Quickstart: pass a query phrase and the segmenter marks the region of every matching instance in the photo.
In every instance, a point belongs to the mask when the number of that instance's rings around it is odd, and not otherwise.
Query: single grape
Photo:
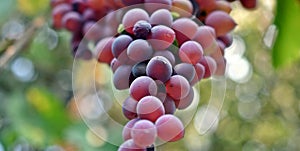
[[[201,45],[203,49],[205,54],[209,54],[215,51],[217,47],[216,39],[216,35],[215,31],[212,27],[203,25],[205,26],[200,26],[195,34],[193,38],[193,40],[197,42]]]
[[[144,76],[142,76],[135,79],[130,86],[129,92],[132,98],[133,98],[138,101],[140,101],[140,99],[146,96],[151,95],[155,96],[157,93],[157,86],[154,80],[153,81],[150,77]]]
[[[138,146],[134,143],[133,139],[130,139],[126,141],[122,144],[121,145],[118,150],[119,151],[146,151],[146,149]]]
[[[172,2],[172,6],[171,11],[174,12],[178,13],[180,16],[181,17],[191,17],[193,12],[193,7],[192,3],[188,0],[173,0]]]
[[[126,50],[129,45],[133,40],[130,36],[126,35],[121,35],[117,37],[114,41],[112,45],[112,53],[115,58],[118,58],[120,54],[124,52],[124,50]]]
[[[148,36],[150,32],[152,27],[151,24],[146,21],[142,20],[141,20],[137,22],[136,22],[133,28],[134,36],[138,39],[146,39]]]
[[[115,38],[111,37],[107,37],[109,38],[105,38],[98,42],[95,48],[96,57],[97,57],[99,62],[103,62],[109,64],[110,64],[113,58],[114,58],[111,50],[112,43],[114,42]]]
[[[175,32],[170,28],[166,26],[162,25],[157,25],[151,29],[151,33],[149,38],[148,40],[153,48],[153,49],[158,50],[164,50],[171,46],[173,42],[175,39]]]
[[[196,74],[196,71],[193,65],[186,63],[179,63],[181,64],[177,64],[174,68],[175,72],[179,75],[180,75],[184,77],[190,82],[193,80]]]
[[[127,123],[124,127],[122,132],[123,140],[126,141],[130,139],[132,139],[131,134],[132,128],[137,121],[140,121],[138,120],[140,119],[137,118],[133,119],[128,122]]]
[[[149,16],[147,12],[142,9],[138,8],[134,8],[134,9],[129,10],[123,17],[122,23],[126,31],[132,34],[134,33],[133,30],[133,28],[136,23],[137,22],[141,20],[149,21],[147,20],[149,20]]]
[[[148,76],[156,80],[161,80],[159,81],[165,82],[171,77],[172,73],[172,66],[170,62],[165,57],[161,56],[155,56],[157,57],[153,57],[149,62],[146,68],[146,72]]]
[[[137,116],[136,107],[138,102],[131,97],[128,97],[123,103],[122,108],[123,114],[126,118],[130,120],[136,118]]]
[[[137,39],[130,43],[127,49],[127,54],[130,59],[136,62],[138,62],[150,59],[152,57],[153,51],[149,43],[145,40],[141,39]]]
[[[202,46],[198,43],[194,41],[188,41],[184,43],[183,43],[179,50],[179,56],[182,62],[190,63],[191,64],[195,64],[201,60],[203,56],[203,50]]]
[[[157,119],[158,118],[164,114],[165,114],[165,111],[162,103],[157,97],[153,96],[145,96],[138,102],[137,107],[137,111],[138,117],[142,119],[146,119],[150,121],[155,122]]]
[[[121,90],[129,88],[131,69],[133,67],[129,65],[120,65],[122,66],[118,67],[113,76],[113,83],[116,89]]]
[[[82,18],[80,14],[76,12],[72,11],[67,13],[63,16],[62,21],[64,27],[71,32],[77,32],[81,30],[82,24]]]
[[[231,16],[225,12],[221,11],[215,11],[211,13],[206,17],[205,24],[214,28],[216,32],[216,35],[217,37],[225,35],[235,28],[236,24],[237,25]]]
[[[184,136],[184,127],[181,121],[175,116],[170,114],[166,114],[158,118],[156,122],[155,121],[155,125],[157,129],[157,134],[160,139],[164,141],[172,142],[177,141],[183,138]]]
[[[132,69],[132,72],[135,77],[146,76],[146,67],[149,61],[150,60],[147,60],[140,62],[134,65]]]
[[[149,146],[153,144],[157,136],[157,131],[155,125],[151,122],[147,120],[140,120],[136,122],[132,128],[131,133],[132,138],[135,144],[141,147],[145,147]]]
[[[173,20],[172,14],[171,14],[169,10],[165,9],[160,9],[156,11],[150,16],[150,19],[149,21],[152,25],[156,26],[154,25],[164,25],[170,27],[171,27]]]
[[[179,75],[174,75],[166,82],[166,86],[167,94],[174,99],[181,99],[187,96],[189,92],[190,86],[188,81],[183,76]]]
[[[172,52],[171,52],[167,50],[162,50],[160,51],[155,51],[153,55],[154,57],[157,56],[161,56],[167,58],[165,59],[169,59],[168,60],[171,64],[173,67],[175,64],[175,58]]]
[[[171,27],[175,31],[176,35],[176,39],[178,40],[179,45],[180,45],[187,41],[192,39],[197,30],[198,26],[194,21],[189,18],[181,18],[174,21]]]
[[[217,65],[216,61],[212,58],[208,56],[204,56],[201,60],[200,62],[205,68],[205,72],[203,78],[208,78],[212,76],[216,71]]]
[[[179,110],[185,109],[189,106],[190,106],[194,98],[194,92],[192,87],[191,87],[189,92],[187,96],[183,98],[178,100],[174,100],[176,107],[176,108],[181,109]]]

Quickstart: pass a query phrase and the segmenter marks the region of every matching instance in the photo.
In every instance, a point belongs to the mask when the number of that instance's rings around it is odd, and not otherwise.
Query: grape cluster
[[[236,24],[229,14],[232,9],[229,1],[217,0],[116,0],[109,1],[98,0],[52,0],[53,14],[53,26],[57,29],[65,28],[73,33],[72,44],[74,50],[85,50],[77,54],[87,59],[91,51],[83,44],[84,49],[77,49],[85,34],[85,40],[95,42],[95,57],[99,62],[108,64],[114,73],[113,78],[114,87],[119,90],[129,89],[130,96],[124,101],[122,106],[124,116],[130,120],[123,129],[123,135],[124,143],[120,146],[119,151],[143,150],[154,150],[156,139],[166,142],[178,141],[184,137],[184,127],[182,122],[174,115],[175,111],[185,109],[190,106],[194,98],[193,86],[203,79],[209,78],[214,75],[219,76],[225,75],[226,61],[224,57],[224,50],[231,45],[232,41],[231,31],[235,28]],[[95,22],[112,10],[139,3],[140,7],[127,9],[118,21],[114,13],[103,25]],[[256,4],[256,0],[239,0],[247,8],[253,8]],[[105,34],[104,26],[117,34],[109,36],[114,34]]]
[[[90,59],[92,56],[91,50],[87,46],[88,42],[96,42],[105,37],[112,34],[116,33],[116,29],[119,24],[116,18],[111,18],[106,21],[105,24],[97,24],[97,21],[104,17],[110,12],[125,6],[121,1],[113,0],[112,1],[106,0],[51,0],[53,28],[57,30],[65,29],[72,33],[71,44],[73,55],[80,58],[86,59]],[[78,48],[80,43],[81,43],[80,48]],[[85,35],[85,39],[83,39]]]

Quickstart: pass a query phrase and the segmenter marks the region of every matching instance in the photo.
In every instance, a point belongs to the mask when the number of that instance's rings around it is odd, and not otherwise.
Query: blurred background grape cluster
[[[56,151],[83,151],[110,151],[117,150],[117,146],[105,142],[105,138],[115,139],[116,142],[121,142],[121,129],[115,129],[103,116],[104,112],[96,108],[97,97],[89,93],[90,85],[80,78],[88,79],[94,77],[86,73],[91,71],[89,64],[95,61],[87,61],[76,68],[76,72],[72,72],[73,59],[69,42],[72,36],[66,31],[55,32],[51,27],[51,17],[49,0],[1,0],[0,5],[0,124],[0,151],[31,151],[35,150]],[[234,32],[234,40],[232,46],[226,50],[227,68],[227,87],[225,100],[220,116],[217,121],[207,134],[200,136],[198,123],[203,117],[203,113],[211,94],[211,80],[204,81],[199,85],[200,103],[192,121],[188,126],[186,130],[185,138],[181,141],[160,146],[157,150],[168,151],[257,151],[295,151],[300,150],[300,79],[300,19],[300,2],[296,0],[259,0],[258,7],[254,10],[246,10],[237,2],[233,3],[233,10],[231,14],[238,24]],[[121,106],[108,96],[102,105],[108,112],[111,117],[122,124],[126,123],[126,119],[120,114]],[[95,72],[97,84],[102,88],[106,87],[109,76],[106,74],[107,66],[98,64]],[[77,79],[75,85],[80,85],[86,89],[86,94],[84,94],[75,101],[72,88],[72,73]],[[79,108],[83,117],[94,120],[102,120],[92,128],[87,126],[83,121],[79,113],[76,103],[80,103]],[[209,110],[209,116],[216,116],[214,110]],[[101,138],[95,134],[101,133]]]

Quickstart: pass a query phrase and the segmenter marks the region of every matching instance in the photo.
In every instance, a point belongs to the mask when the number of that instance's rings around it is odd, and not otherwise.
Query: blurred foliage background
[[[103,140],[109,138],[121,143],[121,130],[111,126],[93,104],[94,96],[88,94],[91,86],[79,77],[92,78],[87,73],[91,71],[88,64],[96,62],[90,61],[81,63],[76,72],[72,72],[73,58],[69,47],[70,35],[65,31],[56,32],[51,27],[49,0],[0,0],[0,27],[1,31],[0,50],[0,151],[30,151],[35,150],[58,151],[75,151],[80,150],[91,151],[96,150],[110,151],[117,150],[117,146],[110,144]],[[170,143],[160,146],[157,150],[170,151],[259,151],[300,151],[300,82],[299,78],[300,72],[300,4],[298,0],[260,0],[257,10],[244,10],[238,2],[233,3],[234,8],[231,14],[236,20],[238,25],[234,32],[234,44],[225,52],[228,63],[227,74],[227,87],[225,101],[218,121],[208,133],[204,135],[198,134],[197,123],[203,114],[203,108],[207,103],[210,96],[211,82],[208,80],[201,82],[199,91],[200,97],[200,104],[192,122],[187,126],[185,139],[175,143]],[[76,85],[80,85],[86,89],[87,94],[81,94],[79,107],[84,118],[102,121],[90,128],[84,123],[79,113],[72,91],[72,73],[76,75]],[[108,97],[102,105],[107,109],[110,116],[123,125],[126,121],[120,113],[120,104]],[[98,64],[95,73],[97,86],[99,90],[107,88],[107,67]],[[101,138],[97,136],[97,131],[101,134]],[[211,117],[216,114],[211,110]]]

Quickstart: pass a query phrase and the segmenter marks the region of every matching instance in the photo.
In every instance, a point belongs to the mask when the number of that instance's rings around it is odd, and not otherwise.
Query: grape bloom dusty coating
[[[178,141],[184,137],[184,124],[173,114],[178,110],[186,109],[191,105],[194,98],[194,86],[202,80],[214,76],[221,76],[225,74],[226,62],[224,55],[224,50],[232,44],[232,32],[237,24],[229,14],[232,9],[230,2],[235,0],[222,1],[218,0],[51,0],[53,27],[58,30],[65,29],[72,33],[71,43],[74,56],[85,59],[90,58],[92,51],[98,63],[104,63],[110,66],[113,73],[112,82],[115,88],[119,90],[129,89],[129,95],[122,105],[122,110],[124,117],[130,120],[125,126],[122,132],[124,143],[119,147],[119,151],[145,151],[155,150],[155,140],[159,139],[166,142]],[[245,8],[252,9],[256,7],[258,0],[239,0]],[[123,14],[111,13],[115,10],[137,4],[143,6],[123,10]],[[96,23],[103,17],[106,23]],[[88,44],[94,44],[94,51]],[[195,22],[195,17],[200,20]]]

